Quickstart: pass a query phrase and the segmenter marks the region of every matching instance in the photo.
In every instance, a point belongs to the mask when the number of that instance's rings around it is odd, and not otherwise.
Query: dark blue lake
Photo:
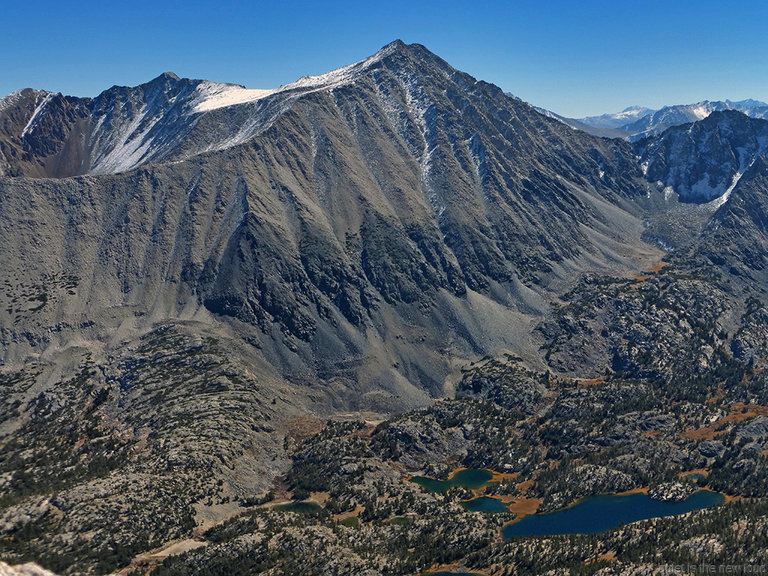
[[[485,512],[492,513],[509,512],[509,507],[496,498],[486,497],[484,496],[461,502],[461,505],[466,509],[473,512]]]
[[[411,478],[411,481],[420,485],[430,492],[445,492],[455,486],[461,486],[473,490],[478,489],[488,484],[493,477],[493,473],[487,470],[477,469],[465,469],[457,472],[448,480],[438,480],[433,478],[420,476]]]
[[[647,494],[613,495],[603,495],[586,498],[569,508],[546,514],[532,514],[503,528],[503,537],[507,539],[512,537],[576,534],[590,534],[606,531],[630,523],[653,518],[678,515],[722,504],[725,500],[723,495],[715,492],[700,490],[682,502],[663,502],[652,499]]]

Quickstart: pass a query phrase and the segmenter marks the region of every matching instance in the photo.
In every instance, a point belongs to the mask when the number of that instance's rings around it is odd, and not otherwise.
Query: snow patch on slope
[[[711,106],[707,105],[709,104],[708,102],[692,106],[690,110],[693,115],[697,120],[701,120],[709,116],[712,111]]]
[[[725,204],[729,199],[731,194],[740,180],[746,170],[740,171],[735,174],[730,185],[722,196],[713,200],[710,204],[715,210],[719,208]],[[755,160],[752,160],[747,168],[747,171],[754,164]]]
[[[719,208],[727,202],[734,188],[735,188],[743,174],[742,172],[737,172],[734,176],[730,185],[722,196],[713,200],[710,204],[715,210]]]
[[[275,93],[275,90],[247,89],[239,85],[218,83],[207,81],[202,81],[195,90],[196,94],[193,101],[194,105],[194,112],[205,112],[220,108],[256,101]]]
[[[32,115],[23,130],[21,134],[21,138],[25,137],[27,133],[31,132],[34,128],[35,121],[43,110],[48,102],[49,102],[53,95],[52,93],[47,93],[44,98],[42,102],[38,105],[37,103],[39,99],[40,94],[36,95],[35,103],[36,107]]]
[[[101,157],[95,156],[90,173],[95,174],[116,173],[132,169],[138,165],[152,144],[152,140],[147,137],[151,129],[162,117],[157,117],[140,133],[136,133],[147,115],[147,108],[145,105],[139,114],[116,135],[101,147],[97,145],[96,149],[101,148],[106,151]]]
[[[0,100],[0,112],[11,107],[23,98],[21,90],[10,93],[1,99]]]

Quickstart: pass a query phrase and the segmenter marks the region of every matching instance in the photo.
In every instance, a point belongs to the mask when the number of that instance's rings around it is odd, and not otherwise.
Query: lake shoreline
[[[552,536],[578,534],[593,534],[613,530],[624,524],[629,524],[659,518],[681,516],[728,503],[731,499],[725,494],[706,489],[698,490],[684,500],[676,502],[666,502],[652,499],[647,493],[647,489],[640,488],[621,493],[594,495],[578,499],[566,507],[551,512],[518,517],[501,528],[501,537],[505,540],[518,537]],[[579,517],[571,518],[573,511],[580,507],[597,508],[604,502],[610,507],[609,511],[615,514],[623,513],[626,520],[618,516],[608,523],[581,529],[572,528],[575,525],[580,526],[583,519]],[[561,520],[561,525],[546,532],[534,530],[530,533],[510,533],[510,527],[518,525],[524,520],[533,517],[539,519],[547,526],[546,521]],[[619,502],[615,499],[626,499],[644,497],[641,502],[629,501]],[[597,515],[595,510],[589,510],[597,517],[605,519],[605,515]],[[643,512],[638,512],[641,504]],[[674,508],[680,508],[679,512],[675,512]]]

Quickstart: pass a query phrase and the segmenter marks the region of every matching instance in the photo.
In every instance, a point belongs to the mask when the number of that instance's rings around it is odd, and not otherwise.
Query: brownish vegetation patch
[[[331,495],[327,492],[311,492],[310,495],[311,500],[317,503],[322,506],[325,506],[329,499]]]
[[[361,514],[364,509],[362,506],[358,505],[354,510],[343,512],[332,516],[333,520],[338,521],[342,521],[353,517],[357,517]]]
[[[668,263],[662,262],[651,267],[643,273],[639,275],[633,276],[632,275],[631,279],[639,283],[645,282],[652,277],[658,274]]]
[[[311,416],[307,415],[301,416],[292,420],[288,423],[288,430],[287,439],[292,442],[295,447],[322,431],[324,427],[323,422]]]
[[[731,406],[729,414],[719,420],[715,424],[716,428],[720,428],[731,422],[736,423],[760,416],[768,415],[768,407],[755,404],[736,403]]]
[[[537,498],[525,498],[523,499],[516,499],[510,502],[508,506],[509,510],[520,517],[527,515],[536,513],[542,502],[542,500]]]
[[[648,494],[649,488],[647,487],[639,487],[626,491],[617,493],[617,495],[622,496],[630,495],[635,494]]]
[[[436,564],[429,568],[423,575],[427,576],[430,574],[442,572],[450,572],[462,569],[465,567],[459,562],[454,562],[449,564]],[[473,573],[482,574],[486,574],[488,573],[482,570],[472,569]]]
[[[707,428],[689,429],[682,433],[682,437],[688,439],[695,441],[704,440],[710,440],[714,438],[715,434],[713,427],[705,427]]]
[[[616,560],[616,551],[610,551],[606,553],[601,554],[593,558],[588,559],[585,561],[585,565],[588,565],[599,562],[612,562]]]
[[[577,385],[581,387],[589,387],[598,386],[605,383],[605,377],[598,377],[600,378],[586,379],[578,380]]]
[[[729,414],[718,420],[711,426],[695,429],[688,429],[682,433],[682,437],[695,441],[702,440],[711,440],[716,436],[724,433],[723,429],[729,424],[734,423],[739,423],[760,416],[768,415],[768,407],[756,404],[734,403],[730,408]]]
[[[714,396],[706,400],[707,405],[708,404],[716,404],[725,397],[725,395],[724,390],[720,386]]]
[[[520,483],[516,485],[516,487],[519,491],[523,492],[527,491],[533,486],[534,482],[532,479]]]
[[[514,481],[519,477],[519,473],[515,472],[513,473],[503,473],[492,471],[493,477],[490,481],[491,482]]]

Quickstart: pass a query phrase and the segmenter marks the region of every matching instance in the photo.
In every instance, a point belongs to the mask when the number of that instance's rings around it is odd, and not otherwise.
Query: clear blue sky
[[[42,0],[33,3],[5,0],[0,11],[0,95],[26,86],[90,97],[115,84],[136,85],[169,70],[188,77],[240,83],[250,88],[276,87],[308,74],[318,74],[364,58],[395,38],[423,44],[457,68],[496,84],[530,102],[569,116],[614,112],[634,103],[651,107],[709,99],[768,99],[768,1],[743,0],[738,3],[703,1],[560,0],[471,2],[431,1],[263,1],[175,2],[135,0],[120,3],[113,0],[69,2]]]

